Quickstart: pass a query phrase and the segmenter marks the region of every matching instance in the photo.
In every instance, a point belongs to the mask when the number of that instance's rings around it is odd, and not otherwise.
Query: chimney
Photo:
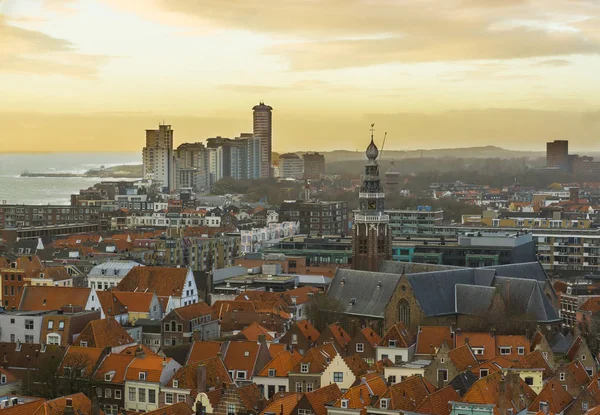
[[[135,353],[135,357],[138,358],[144,358],[145,356],[144,350],[143,349],[141,345],[139,345],[136,349]]]
[[[495,330],[496,332],[495,328],[491,328],[490,331],[490,337],[494,338],[495,336]]]
[[[73,406],[72,398],[67,397],[66,399],[64,413],[63,411],[63,415],[73,415],[75,414]]]
[[[164,368],[167,364],[166,357],[163,357],[162,365]]]
[[[197,380],[197,390],[200,392],[206,392],[207,388],[207,375],[206,366],[202,365],[198,365],[196,370]]]
[[[258,335],[258,342],[262,345],[266,346],[266,335],[261,333],[261,334]]]
[[[499,392],[503,394],[503,392],[504,394],[506,389],[505,386],[505,381],[503,377],[500,381],[499,386]]]
[[[92,393],[90,397],[91,401],[91,415],[100,415],[100,411],[97,393],[97,389],[95,385],[92,388]]]

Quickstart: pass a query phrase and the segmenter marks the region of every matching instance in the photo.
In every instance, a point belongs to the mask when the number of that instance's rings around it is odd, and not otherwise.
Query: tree
[[[322,331],[329,325],[335,322],[339,322],[342,323],[346,318],[344,313],[345,309],[344,305],[337,299],[328,296],[324,294],[316,294],[309,303],[307,309],[307,315],[312,324],[317,330]]]

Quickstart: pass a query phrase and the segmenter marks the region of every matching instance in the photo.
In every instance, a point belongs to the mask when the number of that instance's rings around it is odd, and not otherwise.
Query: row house
[[[192,304],[174,309],[165,316],[162,320],[162,337],[164,346],[174,346],[186,343],[191,343],[197,340],[201,341],[217,339],[220,335],[220,329],[219,320],[212,320],[212,309],[206,302],[198,302]]]
[[[253,379],[253,382],[258,385],[265,399],[270,399],[277,393],[283,393],[290,392],[288,374],[302,359],[302,355],[297,352],[284,350],[278,353],[271,359]]]

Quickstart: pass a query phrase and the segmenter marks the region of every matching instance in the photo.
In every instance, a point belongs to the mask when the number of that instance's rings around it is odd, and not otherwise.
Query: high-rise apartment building
[[[261,163],[260,178],[267,178],[271,176],[272,154],[272,107],[260,102],[259,105],[253,106],[253,130],[254,136],[260,140],[260,154]]]
[[[208,170],[208,155],[207,150],[203,143],[183,143],[175,150],[175,163],[176,189],[191,189],[194,191],[208,191],[210,184],[210,178]]]
[[[318,179],[325,174],[325,159],[324,155],[314,152],[316,153],[306,153],[303,155],[304,169],[304,175],[305,179]]]
[[[146,145],[143,149],[143,170],[144,178],[153,180],[161,183],[164,190],[169,191],[175,189],[175,173],[173,151],[173,131],[170,125],[161,124],[157,130],[146,130]]]
[[[287,178],[300,179],[303,177],[304,167],[304,162],[297,154],[293,153],[287,153],[281,155],[279,159],[279,176],[283,178]]]
[[[569,167],[568,140],[556,140],[552,142],[547,142],[546,167],[551,168],[557,168],[568,171]]]

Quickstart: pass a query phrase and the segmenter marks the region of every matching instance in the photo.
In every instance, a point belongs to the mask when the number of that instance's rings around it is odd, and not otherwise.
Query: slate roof
[[[450,381],[449,385],[455,390],[462,396],[470,389],[473,384],[477,381],[478,377],[470,371],[466,371],[459,374],[453,379]]]
[[[346,269],[338,269],[335,274],[327,295],[331,298],[335,298],[341,302],[345,307],[346,313],[354,315],[360,315],[376,317],[383,317],[385,307],[389,302],[401,277],[399,274],[362,271]],[[375,288],[381,283],[381,288]]]
[[[543,289],[544,283],[533,280],[518,278],[496,277],[494,286],[495,285],[511,313],[524,316],[535,321],[547,323],[561,321],[555,309],[547,298]]]
[[[550,339],[549,343],[553,352],[559,354],[566,354],[569,350],[573,342],[573,338],[570,332],[566,336],[559,332]]]
[[[383,273],[408,274],[422,272],[426,272],[444,270],[455,268],[460,268],[454,266],[434,264],[429,264],[406,262],[394,261],[390,260],[386,260],[381,263],[380,267],[379,272]]]
[[[455,289],[456,313],[467,315],[481,315],[486,313],[489,309],[496,291],[494,287],[472,285],[456,284]]]
[[[496,272],[496,276],[509,277],[524,279],[530,279],[545,283],[548,279],[547,275],[542,265],[538,262],[530,262],[528,263],[509,264],[485,267],[482,269],[494,269]]]

